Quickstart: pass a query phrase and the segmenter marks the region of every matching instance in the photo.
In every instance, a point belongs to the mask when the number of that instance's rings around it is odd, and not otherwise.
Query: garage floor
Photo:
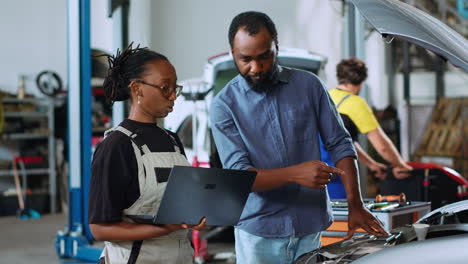
[[[15,216],[6,216],[0,217],[0,229],[2,234],[0,241],[0,254],[2,263],[20,264],[33,263],[59,263],[55,249],[54,241],[58,230],[63,228],[67,220],[67,216],[60,214],[50,215],[43,215],[38,219],[32,219],[24,220],[20,219]]]
[[[55,240],[57,231],[63,229],[69,217],[63,214],[46,214],[37,219],[22,220],[14,216],[6,216],[0,217],[0,228],[1,232],[0,239],[0,263],[21,264],[33,263],[38,264],[65,263],[69,264],[74,263],[86,263],[77,261],[58,259],[55,249]],[[210,254],[214,254],[220,252],[233,252],[234,246],[232,242],[217,242],[210,243],[208,249]],[[208,263],[233,263],[233,261],[218,261],[209,261]]]

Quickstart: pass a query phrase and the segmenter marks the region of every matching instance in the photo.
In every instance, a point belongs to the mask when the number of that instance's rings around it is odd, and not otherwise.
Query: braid
[[[148,61],[155,60],[161,60],[159,59],[168,60],[165,56],[150,50],[147,48],[140,48],[140,44],[135,48],[132,47],[133,41],[129,46],[122,51],[118,50],[115,56],[111,55],[102,55],[107,57],[109,67],[108,68],[108,72],[103,84],[106,98],[110,101],[111,104],[116,101],[123,101],[129,99],[131,94],[129,87],[130,81],[141,77],[145,70],[145,65]]]

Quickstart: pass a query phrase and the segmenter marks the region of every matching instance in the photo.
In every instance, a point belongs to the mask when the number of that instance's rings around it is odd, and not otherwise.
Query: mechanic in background
[[[358,142],[358,137],[359,133],[365,134],[380,156],[386,160],[393,169],[393,174],[398,180],[410,176],[407,172],[413,169],[403,159],[392,142],[381,128],[372,111],[366,102],[359,94],[367,77],[367,68],[364,62],[355,57],[341,60],[337,65],[336,69],[338,82],[338,87],[329,91],[330,95],[333,100],[346,128],[350,134],[358,155],[358,161],[364,163],[370,170],[374,172],[377,178],[384,179],[387,175],[387,165],[377,162],[365,152]],[[345,198],[345,193],[339,178],[330,182],[334,190],[330,192],[332,198]]]

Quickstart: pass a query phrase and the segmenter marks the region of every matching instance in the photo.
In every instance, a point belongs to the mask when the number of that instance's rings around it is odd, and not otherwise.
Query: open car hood
[[[442,22],[428,14],[414,7],[396,0],[351,0],[362,15],[383,37],[390,39],[394,37],[400,39],[405,40],[429,50],[441,56],[456,66],[461,68],[468,73],[468,42],[465,38]]]
[[[425,223],[430,225],[425,241],[417,241],[417,236],[411,225],[406,225],[392,229],[390,236],[376,237],[366,234],[324,246],[309,252],[299,257],[293,264],[345,264],[349,263],[372,264],[376,263],[383,264],[406,263],[424,264],[441,263],[465,263],[468,258],[468,251],[465,249],[468,242],[468,200],[463,200],[439,208],[427,214],[420,219],[417,223]]]

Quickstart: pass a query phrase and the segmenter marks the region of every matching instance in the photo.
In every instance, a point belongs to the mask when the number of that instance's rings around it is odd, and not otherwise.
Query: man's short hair
[[[252,11],[248,11],[239,14],[233,18],[230,26],[228,36],[231,49],[233,46],[234,37],[240,28],[244,28],[250,35],[254,35],[258,33],[263,26],[267,29],[275,43],[278,44],[276,27],[274,23],[269,16],[264,13],[260,12]]]
[[[336,73],[337,79],[339,84],[351,84],[356,85],[360,84],[366,80],[368,75],[367,74],[368,70],[365,63],[359,59],[355,57],[349,57],[351,58],[341,60],[338,64],[336,68]]]

